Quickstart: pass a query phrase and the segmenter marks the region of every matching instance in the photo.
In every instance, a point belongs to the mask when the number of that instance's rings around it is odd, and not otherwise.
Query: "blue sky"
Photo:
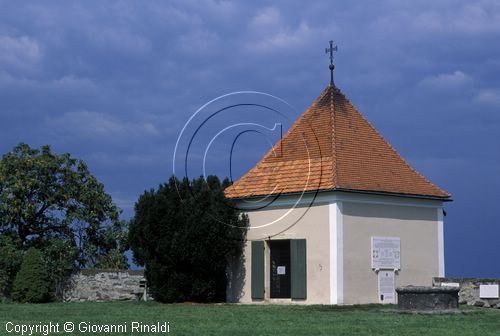
[[[50,144],[56,152],[67,152],[86,161],[128,218],[133,214],[133,204],[144,190],[157,186],[172,174],[172,158],[175,142],[184,124],[200,106],[219,95],[238,90],[257,90],[278,96],[295,107],[290,113],[294,118],[316,98],[329,81],[328,59],[323,51],[332,38],[340,48],[335,56],[337,85],[398,151],[419,171],[439,186],[453,194],[454,202],[446,206],[445,241],[447,276],[500,276],[498,238],[500,234],[500,40],[500,3],[496,1],[285,1],[271,2],[185,1],[100,1],[0,2],[0,152],[5,153],[21,141],[34,146]],[[256,139],[242,157],[236,171],[243,172],[267,150],[265,142]]]

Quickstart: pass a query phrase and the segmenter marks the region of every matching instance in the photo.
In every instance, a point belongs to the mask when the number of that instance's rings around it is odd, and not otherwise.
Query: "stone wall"
[[[403,287],[398,287],[396,291],[398,295],[398,308],[403,310],[414,311],[450,311],[458,309],[459,306],[458,299],[459,288],[455,287],[417,286],[407,286]]]
[[[139,270],[111,270],[90,269],[83,270],[72,276],[68,283],[67,289],[64,292],[63,297],[64,301],[102,301],[125,300],[143,300],[148,299],[146,292],[146,282],[143,271]]]
[[[480,285],[500,285],[500,279],[472,278],[433,278],[433,286],[454,286],[458,284],[460,289],[459,294],[459,304],[473,305],[483,307],[500,308],[500,299],[496,298],[480,298]]]

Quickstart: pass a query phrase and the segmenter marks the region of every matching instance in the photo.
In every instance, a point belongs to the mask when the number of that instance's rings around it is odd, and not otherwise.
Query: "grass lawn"
[[[83,332],[64,333],[61,326],[66,322],[73,322],[78,330],[78,324],[85,321],[87,325],[120,324],[127,322],[127,333],[111,333],[111,335],[159,335],[154,333],[144,333],[130,331],[132,320],[148,324],[163,322],[169,322],[170,334],[175,335],[382,335],[417,335],[422,336],[443,335],[500,335],[500,309],[470,308],[463,308],[460,313],[434,315],[398,313],[396,307],[375,305],[338,307],[334,306],[234,305],[165,305],[152,302],[125,302],[85,303],[56,303],[39,305],[19,304],[0,304],[0,335],[20,335],[20,333],[7,333],[6,323],[23,324],[60,323],[60,333],[52,333],[48,335],[107,335],[103,332]],[[7,326],[12,329],[13,324]]]

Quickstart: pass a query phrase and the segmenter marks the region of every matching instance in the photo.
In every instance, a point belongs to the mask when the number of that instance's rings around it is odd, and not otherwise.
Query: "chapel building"
[[[333,74],[332,81],[306,111],[297,119],[286,133],[258,163],[225,191],[226,197],[233,199],[249,216],[250,226],[242,260],[233,267],[228,288],[228,301],[247,303],[364,304],[369,303],[396,303],[395,287],[410,285],[431,286],[433,277],[442,277],[445,273],[443,226],[444,203],[450,200],[450,194],[436,186],[410,166],[333,83]]]

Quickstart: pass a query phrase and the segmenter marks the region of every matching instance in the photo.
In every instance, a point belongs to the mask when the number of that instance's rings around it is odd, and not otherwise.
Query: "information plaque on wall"
[[[379,303],[385,304],[389,303],[392,304],[396,303],[395,294],[395,287],[394,270],[385,270],[378,273],[378,283]]]
[[[396,237],[371,237],[372,253],[372,269],[389,269],[396,270],[401,268],[400,263],[400,238]]]

